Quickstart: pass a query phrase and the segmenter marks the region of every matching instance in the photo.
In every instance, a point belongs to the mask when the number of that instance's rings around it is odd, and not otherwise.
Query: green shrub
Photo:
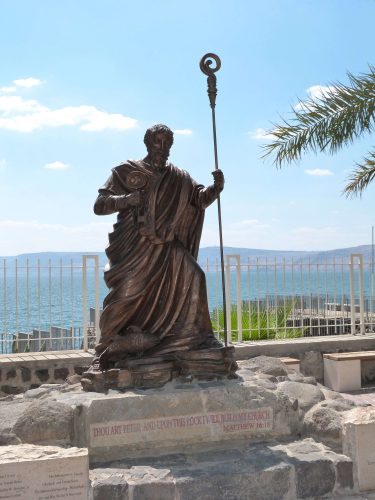
[[[271,339],[297,338],[302,337],[306,328],[291,328],[287,326],[287,321],[293,310],[294,304],[291,300],[281,306],[265,308],[266,307],[259,308],[250,303],[244,303],[242,310],[242,340],[247,341],[251,341]],[[218,331],[221,337],[223,334],[223,327],[224,323],[223,316],[223,311],[220,307],[212,311],[211,315],[211,319],[214,331]],[[237,305],[231,305],[231,321],[232,341],[238,341],[238,332]]]

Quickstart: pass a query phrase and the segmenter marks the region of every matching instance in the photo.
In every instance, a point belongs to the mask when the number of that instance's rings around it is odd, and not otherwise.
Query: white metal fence
[[[256,258],[242,263],[238,255],[226,255],[226,280],[227,328],[229,341],[258,340],[281,338],[294,338],[302,336],[336,335],[343,334],[362,334],[375,331],[374,274],[372,264],[363,262],[362,254],[352,254],[349,259],[335,259],[330,262],[314,262],[310,259],[296,261],[292,259],[273,260]],[[210,310],[215,331],[221,334],[223,327],[220,290],[216,288],[214,302],[210,296]],[[219,284],[220,265],[216,262],[214,272]],[[213,270],[208,261],[204,267],[208,277]]]
[[[37,351],[87,349],[94,346],[100,334],[99,327],[100,295],[105,295],[105,286],[100,284],[99,256],[95,255],[82,255],[80,262],[65,262],[61,259],[44,261],[40,259],[32,263],[28,260],[16,259],[8,261],[4,258],[0,280],[0,353]],[[88,321],[88,312],[93,306],[94,314]]]
[[[243,263],[238,255],[226,255],[227,328],[229,341],[239,341],[353,333],[364,334],[375,329],[374,274],[372,264],[363,262],[362,255],[354,254],[349,259],[338,259],[324,263],[305,260],[250,259]],[[107,292],[102,275],[103,270],[97,255],[83,255],[81,261],[64,262],[60,260],[31,262],[18,259],[11,261],[4,260],[0,280],[0,353],[50,350],[87,349],[94,346],[100,336],[99,327],[100,305]],[[212,262],[208,261],[200,265],[205,270],[211,316],[214,330],[218,336],[222,336],[223,320],[220,266],[218,261]]]

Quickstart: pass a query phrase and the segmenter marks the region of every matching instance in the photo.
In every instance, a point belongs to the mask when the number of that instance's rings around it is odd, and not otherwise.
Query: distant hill
[[[224,254],[240,255],[242,263],[249,261],[254,264],[258,258],[260,262],[275,260],[279,261],[285,258],[286,261],[294,260],[296,262],[307,262],[310,260],[311,263],[326,262],[333,262],[334,259],[348,261],[351,254],[362,254],[365,262],[371,262],[372,250],[371,245],[361,245],[361,246],[323,251],[293,251],[257,249],[253,249],[232,247],[224,247]],[[216,259],[220,259],[220,252],[219,247],[206,247],[200,249],[199,256],[199,261],[204,262],[209,261],[209,263],[215,263]]]
[[[29,264],[35,266],[39,260],[41,265],[46,266],[50,260],[53,267],[57,266],[61,263],[68,266],[72,261],[74,265],[78,265],[82,264],[82,255],[99,255],[99,259],[100,265],[105,265],[107,258],[104,252],[87,252],[83,251],[81,252],[51,252],[29,253],[21,254],[16,256],[0,257],[1,260],[12,261],[17,258],[18,263],[23,266],[27,264],[27,260],[29,260]]]
[[[342,259],[347,262],[351,254],[356,253],[362,254],[365,262],[371,262],[372,253],[372,249],[371,245],[361,245],[361,246],[323,251],[290,251],[240,248],[236,247],[224,247],[224,255],[240,255],[241,262],[245,263],[249,261],[254,264],[258,258],[259,262],[272,261],[276,258],[279,261],[285,258],[289,262],[292,258],[296,262],[306,262],[310,260],[311,263],[323,262],[332,262],[334,258],[340,261]],[[104,252],[51,252],[31,253],[21,254],[16,256],[0,257],[1,260],[12,261],[17,258],[19,265],[26,265],[28,259],[29,264],[35,266],[39,260],[41,265],[47,265],[50,259],[52,267],[60,264],[60,259],[64,265],[68,265],[72,261],[74,265],[80,265],[82,262],[82,255],[99,255],[100,266],[104,266],[107,260],[106,256]],[[220,252],[219,247],[205,247],[200,249],[198,258],[201,263],[209,262],[210,264],[214,264],[216,259],[220,260]]]

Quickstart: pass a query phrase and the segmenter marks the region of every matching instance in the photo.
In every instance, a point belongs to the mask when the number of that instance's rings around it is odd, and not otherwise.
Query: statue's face
[[[152,135],[151,143],[148,148],[148,153],[151,159],[154,166],[158,168],[166,166],[167,159],[168,159],[171,147],[170,142],[167,135],[163,132],[158,132]]]

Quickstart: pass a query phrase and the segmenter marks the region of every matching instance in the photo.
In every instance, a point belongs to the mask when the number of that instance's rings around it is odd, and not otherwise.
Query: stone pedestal
[[[363,491],[375,489],[375,408],[371,407],[359,407],[347,413],[343,426],[343,452],[352,458],[354,467],[354,480],[359,490]]]
[[[183,457],[176,455],[168,457],[156,458],[148,463],[140,464],[138,460],[112,463],[108,468],[99,467],[90,470],[90,476],[94,500],[224,500],[291,500],[332,498],[346,500],[358,498],[350,495],[352,486],[352,464],[349,459],[310,439],[301,441],[266,444],[262,443],[243,447],[230,443],[225,450],[191,454]]]
[[[56,499],[87,500],[89,492],[88,465],[88,455],[86,449],[70,448],[66,449],[52,446],[39,446],[28,444],[15,445],[0,447],[0,500],[16,499],[21,500],[43,500]]]
[[[87,393],[83,404],[75,414],[74,445],[89,447],[90,462],[95,463],[132,457],[159,456],[171,453],[182,453],[193,450],[200,446],[206,447],[225,444],[235,439],[240,440],[246,438],[256,441],[291,435],[295,430],[298,420],[298,411],[292,407],[292,403],[286,395],[269,390],[253,382],[239,382],[235,380],[200,382],[179,384],[174,381],[159,389],[150,389],[146,391],[130,391],[123,394],[114,391],[102,396],[96,393]]]

